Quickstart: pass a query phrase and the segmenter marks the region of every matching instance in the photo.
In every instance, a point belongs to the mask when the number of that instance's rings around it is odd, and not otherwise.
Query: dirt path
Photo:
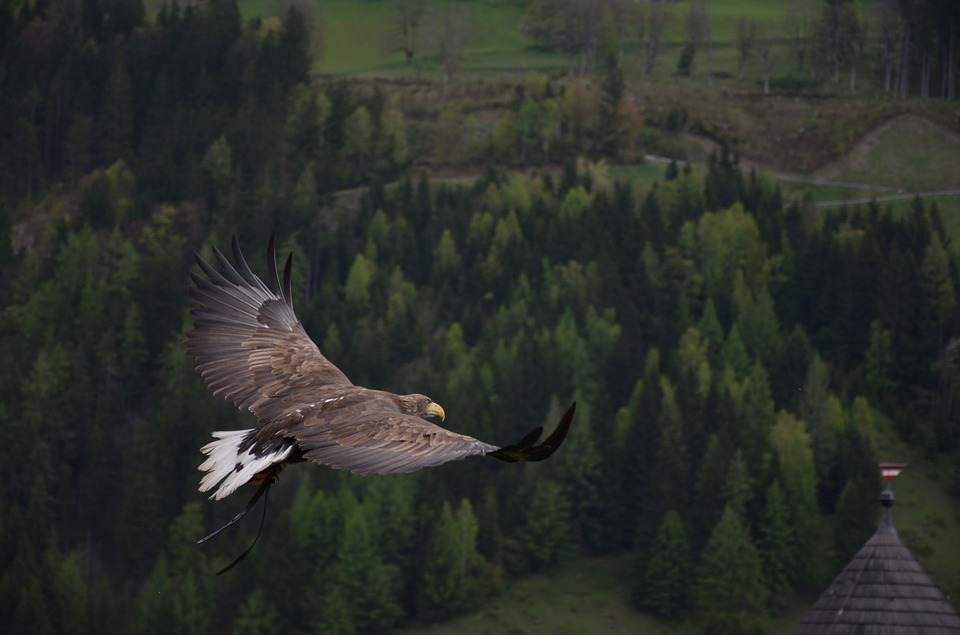
[[[960,189],[954,189],[914,192],[900,188],[845,181],[837,181],[819,176],[788,173],[778,171],[749,160],[741,160],[742,167],[751,168],[785,182],[823,186],[871,192],[888,192],[888,195],[876,197],[875,196],[846,199],[836,199],[816,202],[815,206],[819,208],[840,207],[846,205],[852,205],[910,200],[917,196],[924,198],[960,197]],[[865,138],[858,147],[868,144],[874,144],[886,127],[897,119],[893,119],[880,126],[867,135],[870,139]],[[667,157],[649,154],[644,156],[647,161],[659,163],[668,163],[674,159]]]
[[[879,142],[883,135],[904,120],[916,116],[909,114],[903,114],[890,119],[866,133],[853,147],[847,154],[818,169],[815,173],[820,178],[830,179],[832,175],[840,173],[844,168],[863,169],[867,166],[867,158],[870,152]]]

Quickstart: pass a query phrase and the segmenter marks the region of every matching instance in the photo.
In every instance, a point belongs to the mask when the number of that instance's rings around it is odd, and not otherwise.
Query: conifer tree
[[[635,556],[634,602],[640,607],[649,609],[659,615],[666,617],[676,617],[682,614],[687,605],[691,558],[691,552],[680,516],[673,510],[669,510],[665,515],[658,531],[655,544],[648,560]]]
[[[751,466],[761,466],[764,452],[767,447],[767,440],[775,419],[775,406],[771,393],[767,373],[762,363],[758,360],[752,365],[744,391],[740,431],[740,446],[743,450],[745,463]]]
[[[568,440],[573,442],[579,448],[578,452],[558,456],[557,471],[560,476],[559,480],[570,509],[571,526],[573,530],[574,538],[582,547],[595,552],[603,548],[605,529],[602,515],[604,510],[601,497],[603,481],[601,471],[601,464],[594,441],[595,436],[592,430],[590,403],[581,398],[577,398],[578,427],[570,432]],[[559,408],[555,408],[556,414],[551,420],[559,419]]]
[[[815,525],[818,510],[816,496],[816,476],[811,441],[803,422],[789,413],[780,412],[770,435],[770,444],[777,456],[782,485],[790,512],[790,522],[794,532],[794,546],[791,569],[795,572],[795,583],[802,588],[811,583],[815,574],[814,564],[808,556],[813,550],[816,537]]]
[[[700,462],[700,470],[697,481],[696,496],[691,512],[692,539],[694,545],[701,546],[706,542],[712,529],[723,510],[724,504],[722,495],[724,482],[729,461],[729,452],[722,447],[715,431],[708,438],[706,449]]]
[[[740,515],[741,519],[747,520],[747,507],[752,497],[752,489],[751,480],[742,450],[738,448],[735,452],[725,476],[723,488],[723,500],[727,507]]]
[[[525,561],[529,570],[541,570],[558,562],[568,551],[570,542],[569,533],[569,507],[560,487],[553,482],[538,480],[533,487],[523,524],[516,534],[518,556]],[[516,564],[507,562],[508,567]]]
[[[767,598],[767,590],[763,583],[761,559],[751,540],[749,531],[737,513],[728,505],[713,531],[709,541],[701,556],[693,592],[696,607],[703,617],[708,632],[734,635],[747,632],[762,612]]]
[[[420,607],[426,614],[446,618],[470,608],[476,600],[475,568],[479,560],[476,545],[478,526],[477,520],[467,499],[462,499],[458,511],[454,514],[448,503],[444,503],[434,534],[430,553],[427,559],[420,591]]]
[[[664,376],[661,380],[661,389],[663,397],[658,427],[662,430],[657,452],[654,472],[657,476],[657,493],[656,504],[658,510],[675,509],[682,514],[686,513],[689,500],[689,461],[680,410],[676,402],[673,387]]]
[[[107,90],[99,116],[98,131],[99,165],[110,165],[118,159],[131,157],[133,150],[134,118],[134,107],[128,70],[122,52],[116,55],[110,74]]]
[[[837,503],[835,518],[834,542],[838,557],[843,561],[849,560],[876,529],[877,507],[877,488],[864,478],[851,478],[846,484]]]
[[[278,635],[280,632],[278,624],[278,615],[276,609],[265,598],[263,592],[258,589],[250,593],[244,601],[241,607],[233,626],[232,635]]]
[[[750,367],[750,358],[738,327],[735,323],[731,328],[724,344],[723,352],[723,356],[725,364],[734,371],[736,377],[740,378],[745,377]]]
[[[763,562],[764,580],[769,590],[774,609],[781,609],[778,603],[782,601],[783,594],[791,588],[795,573],[793,567],[794,539],[788,507],[778,481],[775,480],[766,491],[765,505],[758,529],[760,554]]]
[[[343,531],[336,560],[333,584],[339,587],[352,624],[358,632],[370,632],[391,628],[402,615],[402,609],[398,601],[398,572],[395,567],[384,563],[362,505],[357,505],[350,509],[344,510]]]
[[[893,364],[892,338],[890,333],[878,319],[870,323],[869,341],[868,348],[865,354],[864,367],[865,383],[870,396],[875,403],[882,403],[889,398],[890,394],[895,388],[892,378]]]

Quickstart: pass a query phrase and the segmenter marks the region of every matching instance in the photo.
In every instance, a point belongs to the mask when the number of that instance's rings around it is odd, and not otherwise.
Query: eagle
[[[401,395],[353,384],[343,372],[323,355],[294,313],[291,276],[292,252],[286,259],[281,282],[276,263],[275,239],[272,235],[267,246],[268,285],[250,270],[235,235],[231,243],[233,262],[214,246],[216,268],[194,253],[200,272],[191,271],[190,295],[193,324],[186,337],[186,348],[205,384],[214,396],[233,402],[239,410],[253,413],[257,425],[249,429],[212,432],[214,440],[200,449],[207,458],[198,466],[203,475],[198,489],[219,501],[249,482],[258,488],[246,507],[227,524],[198,542],[204,543],[241,519],[269,489],[285,465],[307,461],[364,475],[385,475],[407,473],[474,456],[513,462],[541,461],[551,456],[565,440],[575,412],[575,403],[566,411],[553,433],[540,442],[543,427],[537,426],[516,443],[499,447],[436,425],[447,418],[444,409],[425,394]],[[220,573],[232,568],[250,551],[261,533],[259,529],[252,545]],[[266,497],[260,528],[266,516]]]

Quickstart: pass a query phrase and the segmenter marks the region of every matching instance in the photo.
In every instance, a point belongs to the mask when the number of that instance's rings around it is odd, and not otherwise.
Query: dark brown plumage
[[[273,237],[268,246],[269,287],[249,269],[235,237],[232,243],[233,263],[214,248],[218,269],[196,257],[202,274],[191,273],[194,327],[187,335],[187,350],[195,357],[198,371],[213,394],[228,400],[256,416],[257,426],[249,430],[213,433],[217,440],[202,448],[208,458],[199,468],[206,472],[200,487],[202,492],[218,487],[212,497],[222,499],[247,482],[263,483],[286,463],[307,460],[327,466],[370,475],[405,473],[471,456],[490,456],[506,461],[538,461],[547,458],[562,444],[573,418],[574,405],[567,412],[554,433],[537,445],[542,429],[536,428],[515,445],[500,447],[445,429],[424,419],[432,415],[444,418],[443,410],[424,395],[400,395],[353,385],[344,373],[326,359],[306,333],[293,311],[291,287],[291,257],[286,260],[282,284],[277,271]]]

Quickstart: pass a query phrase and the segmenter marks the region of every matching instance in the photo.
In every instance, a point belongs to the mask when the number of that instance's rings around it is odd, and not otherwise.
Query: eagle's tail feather
[[[276,463],[286,460],[293,448],[294,444],[287,444],[267,452],[258,452],[252,446],[240,453],[240,447],[253,430],[218,431],[212,434],[216,439],[201,448],[201,452],[208,456],[206,460],[198,466],[199,471],[207,472],[200,481],[199,491],[206,492],[216,488],[211,498],[217,500],[225,498],[257,475]]]

